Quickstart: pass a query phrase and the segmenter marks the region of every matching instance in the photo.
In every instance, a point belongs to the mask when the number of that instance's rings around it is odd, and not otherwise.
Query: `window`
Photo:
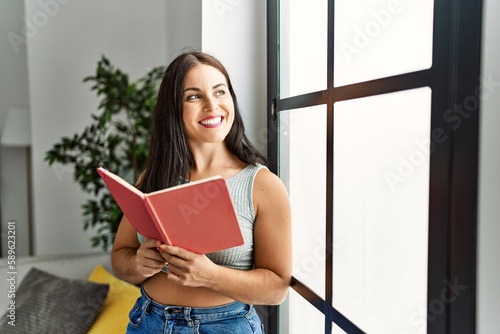
[[[273,331],[283,333],[445,333],[458,329],[474,331],[474,305],[475,203],[477,151],[477,120],[479,76],[480,4],[450,3],[438,0],[396,0],[328,1],[268,0],[269,143],[268,152],[272,166],[288,187],[292,208],[294,255],[293,281],[289,297],[275,314]],[[463,106],[470,100],[468,113],[456,106]]]

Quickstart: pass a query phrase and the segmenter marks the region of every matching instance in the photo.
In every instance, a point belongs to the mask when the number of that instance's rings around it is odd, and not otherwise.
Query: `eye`
[[[186,98],[187,101],[193,101],[201,98],[200,95],[196,94],[190,94],[192,95],[188,95]]]
[[[215,96],[222,96],[226,94],[226,91],[224,90],[218,90],[215,92]]]

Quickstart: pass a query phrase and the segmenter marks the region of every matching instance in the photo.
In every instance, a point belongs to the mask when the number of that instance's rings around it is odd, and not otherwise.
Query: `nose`
[[[209,96],[206,98],[205,107],[205,111],[209,111],[208,112],[217,110],[218,109],[218,105],[216,100],[215,97],[211,96]]]

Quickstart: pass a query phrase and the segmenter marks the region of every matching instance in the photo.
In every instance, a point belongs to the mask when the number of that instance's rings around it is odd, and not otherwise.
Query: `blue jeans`
[[[141,287],[141,295],[137,300],[129,315],[130,320],[127,329],[126,333],[130,334],[135,333],[188,334],[238,334],[251,333],[264,334],[263,325],[254,307],[251,305],[244,304],[236,301],[225,305],[205,308],[198,308],[163,305],[152,300]]]

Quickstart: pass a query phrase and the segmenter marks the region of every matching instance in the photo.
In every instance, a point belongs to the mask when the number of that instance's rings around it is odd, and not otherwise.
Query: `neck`
[[[220,143],[216,144],[204,144],[201,146],[192,146],[191,148],[195,164],[191,171],[191,181],[216,175],[220,175],[226,178],[232,176],[236,172],[245,167],[245,164],[241,161],[229,151],[224,143]]]

